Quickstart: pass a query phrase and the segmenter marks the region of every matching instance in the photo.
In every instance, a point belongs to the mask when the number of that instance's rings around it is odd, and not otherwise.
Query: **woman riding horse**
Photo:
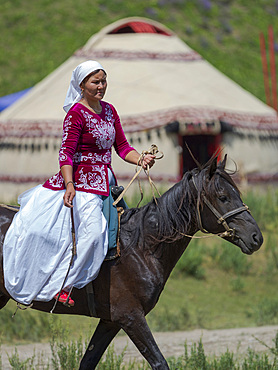
[[[101,265],[106,255],[108,242],[106,220],[102,212],[103,198],[109,196],[109,186],[116,182],[111,166],[111,148],[114,147],[118,155],[127,162],[138,165],[140,155],[127,141],[122,128],[119,117],[114,107],[109,103],[102,101],[107,87],[107,75],[103,67],[96,61],[87,61],[77,66],[73,72],[64,107],[67,113],[63,125],[63,137],[59,155],[60,171],[43,184],[25,192],[19,198],[20,210],[14,218],[5,238],[3,251],[4,255],[5,287],[8,292],[17,302],[28,305],[33,301],[50,301],[53,297],[72,306],[75,302],[67,295],[72,286],[80,289],[97,277]],[[76,237],[77,253],[68,272],[72,251],[71,227],[73,219]],[[143,169],[154,164],[155,155],[147,154],[142,158]],[[61,285],[63,290],[58,294]]]

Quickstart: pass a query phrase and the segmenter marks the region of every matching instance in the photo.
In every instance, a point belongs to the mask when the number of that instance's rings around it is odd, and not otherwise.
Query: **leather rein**
[[[231,237],[233,241],[236,234],[236,230],[234,228],[230,228],[226,220],[230,217],[245,211],[247,211],[250,213],[249,207],[243,203],[243,206],[237,208],[224,214],[225,215],[221,215],[211,203],[204,194],[202,194],[202,198],[207,207],[209,208],[216,218],[217,219],[217,223],[221,225],[225,228],[225,232],[217,234],[219,236],[223,238],[224,237]],[[197,202],[197,221],[199,229],[204,233],[209,234],[211,233],[205,229],[202,224],[201,216],[200,211],[200,197],[198,197]],[[196,190],[198,194],[199,192],[193,175],[192,180],[194,185]]]

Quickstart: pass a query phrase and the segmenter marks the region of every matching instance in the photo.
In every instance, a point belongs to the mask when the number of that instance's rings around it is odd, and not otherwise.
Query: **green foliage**
[[[34,367],[35,353],[31,358],[25,359],[27,360],[22,361],[19,359],[19,355],[17,349],[16,347],[13,355],[9,357],[9,361],[12,368],[16,370],[22,370],[35,369]]]
[[[157,198],[167,190],[168,189],[166,189],[162,187],[158,187],[156,192],[156,189],[151,190],[149,184],[140,183],[140,187],[142,188],[142,195],[138,184],[137,181],[135,182],[131,185],[136,187],[137,191],[133,192],[130,192],[131,196],[130,197],[128,192],[126,193],[126,197],[124,198],[129,208],[141,207],[154,200],[154,197]]]
[[[8,304],[1,310],[0,317],[0,324],[2,336],[1,338],[2,342],[8,343],[21,342],[40,342],[49,339],[53,333],[53,326],[58,325],[59,320],[61,320],[62,324],[65,328],[70,326],[72,332],[74,332],[75,336],[79,337],[80,333],[91,331],[87,335],[91,335],[97,323],[97,319],[86,317],[80,317],[73,315],[61,315],[63,316],[52,315],[32,309],[23,310],[18,310],[14,317],[12,317],[16,309],[16,305],[14,301],[10,300]]]
[[[269,283],[273,280],[273,276],[276,276],[278,271],[278,253],[277,249],[278,239],[278,235],[271,232],[264,235],[265,256],[266,258],[266,265],[264,270],[265,272],[265,276],[268,283]]]
[[[50,360],[46,358],[44,358],[43,354],[36,354],[34,349],[34,353],[33,356],[29,357],[26,359],[22,360],[19,356],[17,347],[15,347],[14,352],[11,356],[8,356],[9,362],[11,366],[12,369],[17,370],[38,370],[36,369],[45,370],[50,370],[50,366],[49,364]],[[1,364],[1,358],[0,361],[0,369],[2,369]]]
[[[242,368],[242,370],[255,370],[260,369],[264,370],[276,369],[277,367],[278,362],[277,361],[277,357],[275,357],[273,361],[271,360],[267,354],[262,354],[257,353],[253,350],[249,349],[248,351],[248,355],[246,357],[243,361]]]
[[[186,306],[182,306],[177,309],[173,309],[165,307],[161,310],[157,310],[153,312],[150,319],[148,320],[149,324],[153,331],[178,331],[188,329],[192,323],[190,319],[190,314]]]
[[[178,262],[173,273],[174,276],[181,276],[182,274],[186,274],[194,277],[197,279],[203,279],[205,276],[205,271],[203,266],[204,258],[203,256],[205,252],[203,247],[201,249],[200,243],[196,239],[194,245],[190,245],[186,250]]]
[[[262,0],[253,1],[249,0],[230,1],[192,0],[183,1],[175,0],[142,0],[138,1],[118,0],[96,1],[82,0],[75,2],[71,0],[62,0],[58,1],[50,0],[25,0],[19,1],[3,0],[1,4],[0,23],[1,40],[0,45],[0,64],[1,68],[0,83],[0,96],[15,92],[34,85],[56,68],[77,50],[84,45],[91,36],[105,26],[121,18],[132,16],[138,16],[151,18],[164,24],[174,31],[181,38],[211,63],[242,86],[265,102],[265,96],[259,42],[259,34],[262,30],[266,35],[268,25],[273,24],[275,37],[278,29],[276,19],[278,10],[275,2]]]
[[[207,362],[205,352],[203,346],[201,338],[197,346],[194,342],[191,348],[191,356],[187,358],[187,363],[184,365],[190,369],[206,369],[207,367]]]
[[[236,362],[234,358],[234,354],[227,350],[224,354],[223,353],[219,359],[215,359],[212,361],[211,368],[215,370],[228,370],[237,369]]]
[[[210,358],[206,356],[201,338],[198,344],[193,343],[191,347],[190,354],[186,342],[185,345],[185,351],[184,355],[177,358],[170,357],[168,361],[171,369],[180,370],[184,369],[189,370],[195,370],[199,369],[206,370],[257,370],[277,369],[277,355],[276,348],[265,347],[274,355],[272,360],[267,353],[257,353],[249,348],[245,357],[240,361],[228,350],[218,357]]]
[[[97,367],[98,370],[108,370],[113,369],[118,370],[122,369],[122,365],[125,352],[126,349],[123,350],[120,355],[116,355],[114,350],[114,346],[112,344],[107,350],[105,358],[103,358],[100,362]]]
[[[278,298],[266,298],[261,301],[254,307],[254,311],[256,323],[258,325],[268,325],[272,324],[274,325],[278,324]]]
[[[266,231],[275,232],[277,227],[278,211],[278,192],[277,188],[273,187],[274,188],[268,188],[266,192],[264,189],[253,191],[248,191],[248,193],[244,195],[244,201],[249,207],[251,211],[253,216],[260,226],[261,230]]]
[[[237,276],[237,277],[231,280],[231,286],[233,291],[240,293],[244,293],[244,289],[245,285],[243,279],[239,276]]]
[[[61,321],[55,324],[53,320],[51,324],[52,335],[50,340],[50,344],[52,355],[52,365],[54,370],[65,370],[70,369],[74,370],[79,368],[79,364],[84,352],[84,348],[82,338],[81,336],[76,340],[69,342],[69,328],[62,325]]]
[[[8,306],[1,310],[0,321],[1,332],[6,334],[4,340],[9,342],[15,339],[19,340],[32,341],[40,341],[45,338],[49,337],[50,333],[49,320],[49,316],[44,313],[40,312],[36,312],[31,310],[25,311],[18,310],[14,317],[13,316],[16,309],[14,304],[9,304]]]
[[[250,272],[251,268],[251,263],[247,256],[242,253],[239,248],[236,248],[231,244],[226,243],[228,242],[222,241],[219,251],[220,252],[217,257],[216,261],[219,267],[228,272],[232,272],[238,275],[246,275]]]

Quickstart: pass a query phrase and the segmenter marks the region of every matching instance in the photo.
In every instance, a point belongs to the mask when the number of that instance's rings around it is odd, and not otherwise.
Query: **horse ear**
[[[217,168],[217,157],[215,157],[212,161],[209,168],[209,178],[211,179],[215,172]]]
[[[227,159],[227,155],[226,153],[223,160],[222,160],[220,164],[222,169],[225,170]]]

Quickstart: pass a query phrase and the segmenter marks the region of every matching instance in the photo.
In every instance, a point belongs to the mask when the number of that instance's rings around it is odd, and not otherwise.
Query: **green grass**
[[[278,12],[277,5],[274,0],[246,0],[228,1],[216,0],[212,1],[196,0],[181,1],[177,0],[142,0],[138,1],[120,0],[95,1],[81,0],[77,2],[72,0],[38,0],[2,0],[0,16],[0,30],[1,34],[0,43],[0,96],[15,92],[34,85],[51,72],[72,55],[74,51],[83,46],[91,36],[105,26],[119,19],[130,16],[141,16],[151,18],[164,24],[177,33],[179,37],[216,67],[265,102],[264,88],[259,43],[259,34],[262,30],[266,35],[268,25],[273,24],[275,37],[278,33],[278,26],[276,19]],[[212,3],[209,9],[205,7],[204,3]]]
[[[6,307],[1,310],[0,316],[1,338],[3,343],[15,343],[15,344],[45,341],[49,339],[52,329],[53,324],[61,321],[63,327],[69,329],[78,336],[82,333],[90,336],[93,332],[98,321],[97,319],[72,315],[58,315],[36,311],[31,309],[23,310],[18,310],[15,316],[12,317],[16,309],[16,304],[14,301],[10,300]]]
[[[248,205],[255,219],[258,220],[261,229],[270,232],[276,234],[277,225],[278,209],[278,191],[277,186],[272,186],[268,187],[262,187],[252,190],[246,191],[243,195],[244,202]]]

